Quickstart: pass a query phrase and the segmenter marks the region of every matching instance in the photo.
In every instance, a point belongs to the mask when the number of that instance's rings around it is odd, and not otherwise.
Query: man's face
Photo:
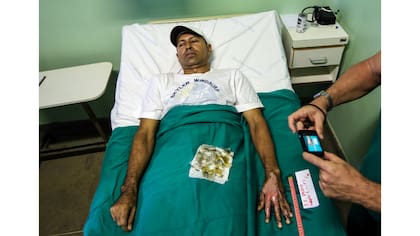
[[[192,69],[199,68],[204,66],[208,66],[209,62],[209,58],[211,53],[211,45],[206,43],[204,39],[198,36],[186,33],[187,34],[183,34],[178,38],[176,50],[177,50],[177,56],[180,63],[183,69]]]

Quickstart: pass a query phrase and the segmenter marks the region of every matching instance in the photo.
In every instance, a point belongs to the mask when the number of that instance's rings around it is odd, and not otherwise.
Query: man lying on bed
[[[143,109],[140,115],[141,123],[133,141],[132,149],[129,160],[127,173],[121,191],[121,195],[110,209],[111,215],[116,224],[126,231],[132,231],[140,180],[145,171],[154,150],[155,140],[155,135],[158,129],[160,121],[171,108],[180,105],[199,105],[212,104],[229,105],[235,107],[238,112],[243,114],[250,128],[251,137],[263,164],[265,171],[265,181],[260,194],[258,210],[265,209],[266,221],[269,222],[271,207],[273,206],[278,227],[282,227],[282,215],[288,225],[292,216],[290,208],[285,196],[279,168],[275,155],[273,142],[268,127],[260,109],[262,105],[255,91],[245,77],[237,70],[221,71],[211,69],[209,61],[212,50],[211,44],[209,44],[201,32],[182,26],[177,26],[172,29],[170,38],[177,51],[177,57],[183,69],[184,74],[168,74],[162,75],[157,79],[153,80],[149,86],[148,91],[143,103]],[[196,81],[204,82],[207,86],[196,86]]]

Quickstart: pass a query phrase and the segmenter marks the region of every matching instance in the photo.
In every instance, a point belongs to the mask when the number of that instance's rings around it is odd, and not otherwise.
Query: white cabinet
[[[297,14],[289,14],[285,15],[281,15],[282,29],[282,38],[285,49],[289,70],[293,84],[311,83],[318,82],[333,82],[337,79],[338,72],[345,46],[348,42],[348,35],[341,26],[337,23],[333,25],[314,25],[308,22],[306,31],[302,33],[296,32]]]

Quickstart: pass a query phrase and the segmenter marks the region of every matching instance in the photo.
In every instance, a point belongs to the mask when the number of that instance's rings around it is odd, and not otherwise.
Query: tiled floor
[[[52,160],[42,161],[39,168],[39,236],[83,236],[82,228],[88,213],[91,201],[95,192],[98,183],[104,152],[98,152],[86,154],[78,155]],[[331,140],[331,135],[327,131],[324,145],[326,150],[337,152],[334,144]],[[347,204],[338,203],[339,209],[343,212],[342,215],[345,215]]]

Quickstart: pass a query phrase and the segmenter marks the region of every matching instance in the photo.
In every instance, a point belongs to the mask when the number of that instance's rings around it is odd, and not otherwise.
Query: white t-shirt
[[[151,79],[151,81],[146,92],[139,118],[145,118],[161,120],[168,111],[172,108],[179,105],[205,105],[209,104],[230,105],[235,107],[238,112],[243,112],[252,109],[263,107],[259,97],[250,83],[239,70],[227,69],[219,70],[211,69],[210,72],[193,74],[177,74],[173,73],[161,74]]]

